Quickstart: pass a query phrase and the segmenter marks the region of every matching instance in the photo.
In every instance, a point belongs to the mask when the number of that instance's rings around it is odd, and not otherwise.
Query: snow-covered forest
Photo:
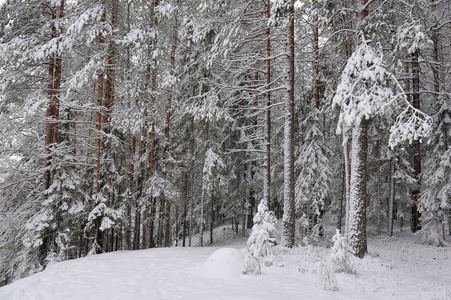
[[[319,270],[323,289],[334,289],[334,272],[356,273],[355,265],[371,252],[369,238],[380,235],[388,245],[393,235],[409,232],[423,244],[414,247],[446,247],[451,233],[451,1],[447,0],[249,0],[7,0],[0,4],[0,287],[40,271],[56,262],[84,257],[91,254],[162,247],[199,247],[215,244],[214,228],[232,228],[236,235],[249,238],[244,273],[260,274],[260,267],[285,264],[273,248],[332,247],[334,255]]]

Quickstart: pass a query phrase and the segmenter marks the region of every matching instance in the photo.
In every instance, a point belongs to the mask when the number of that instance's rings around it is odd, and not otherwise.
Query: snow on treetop
[[[379,113],[394,95],[389,81],[390,75],[387,71],[383,63],[383,56],[381,47],[379,45],[376,49],[363,42],[350,57],[342,74],[341,81],[337,88],[337,92],[333,100],[333,105],[342,107],[337,128],[337,133],[341,133],[342,128],[346,131],[358,124],[363,118],[368,119]]]
[[[341,110],[337,128],[337,135],[343,131],[347,132],[352,128],[359,124],[362,119],[369,119],[380,113],[385,114],[389,107],[401,111],[397,117],[395,122],[390,131],[391,132],[389,144],[392,148],[401,142],[407,140],[410,142],[420,139],[428,135],[432,128],[432,119],[427,115],[415,108],[409,103],[401,86],[393,74],[387,71],[383,63],[383,53],[379,44],[375,49],[364,41],[355,51],[349,59],[342,74],[341,81],[337,88],[337,92],[333,99],[333,106],[339,106]],[[395,95],[393,87],[395,86],[399,92]]]

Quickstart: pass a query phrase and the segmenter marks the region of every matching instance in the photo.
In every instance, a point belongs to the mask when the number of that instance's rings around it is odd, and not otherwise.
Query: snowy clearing
[[[357,263],[357,275],[336,274],[339,291],[324,291],[319,284],[319,263],[328,259],[331,250],[312,246],[290,249],[276,248],[276,252],[285,260],[285,267],[262,267],[262,276],[243,275],[238,272],[237,256],[246,254],[245,238],[229,240],[229,245],[222,247],[161,248],[136,251],[123,251],[94,256],[53,264],[44,271],[0,288],[0,300],[52,300],[71,299],[76,300],[103,299],[107,300],[176,299],[208,300],[213,299],[235,300],[296,299],[451,299],[451,247],[440,248],[419,244],[416,237],[408,233],[398,234],[396,238],[380,237],[369,237],[369,254]],[[209,258],[216,251],[215,255]]]

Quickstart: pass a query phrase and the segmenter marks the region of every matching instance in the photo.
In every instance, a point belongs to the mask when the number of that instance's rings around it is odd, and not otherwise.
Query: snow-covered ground
[[[221,247],[162,248],[137,251],[123,251],[94,256],[53,264],[42,272],[0,288],[0,300],[112,300],[171,299],[214,300],[316,299],[451,299],[451,247],[439,248],[418,243],[417,238],[409,233],[398,234],[395,238],[383,237],[369,237],[369,254],[362,260],[358,260],[356,275],[336,274],[339,291],[326,291],[321,288],[319,282],[319,263],[326,260],[330,254],[330,249],[314,247],[300,247],[292,249],[277,248],[276,252],[285,260],[285,267],[262,267],[262,275],[243,275],[238,271],[237,257],[245,253],[246,240],[242,238],[230,239],[221,242]],[[218,249],[222,249],[213,256],[208,257]]]

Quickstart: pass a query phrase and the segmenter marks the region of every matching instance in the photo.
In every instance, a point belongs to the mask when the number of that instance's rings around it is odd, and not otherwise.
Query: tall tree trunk
[[[352,154],[350,174],[351,174],[349,201],[348,222],[349,222],[347,236],[353,253],[356,257],[363,258],[367,250],[366,221],[366,215],[367,201],[366,196],[367,174],[366,175],[368,142],[367,135],[367,119],[363,119],[352,128]],[[367,15],[367,0],[357,0],[357,10],[356,21],[358,27]],[[360,43],[360,35],[358,39]]]
[[[420,220],[420,213],[418,210],[418,202],[420,194],[421,180],[420,181],[421,169],[421,145],[419,140],[413,140],[413,163],[414,175],[413,177],[417,180],[416,185],[412,191],[411,219],[411,229],[413,233],[421,229]],[[420,95],[419,64],[418,60],[419,56],[418,50],[412,54],[412,75],[413,89],[412,104],[415,109],[420,109]]]
[[[132,250],[132,231],[133,233],[132,224],[132,193],[134,177],[134,157],[136,141],[131,131],[131,126],[129,123],[127,130],[127,191],[125,224],[124,228],[125,232],[125,248],[121,249],[126,250]],[[130,49],[128,46],[126,54],[126,62],[127,82],[130,83],[131,81],[131,56]],[[127,2],[127,32],[131,32],[131,6],[130,2]],[[131,108],[131,96],[129,93],[127,96],[127,107],[129,111]]]
[[[172,103],[174,91],[174,86],[171,86],[168,98],[166,109],[166,115],[165,140],[164,152],[163,157],[165,166],[164,169],[164,176],[167,176],[166,172],[167,168],[166,161],[168,154],[169,149],[170,131],[171,119],[172,107]],[[177,6],[174,18],[174,23],[172,39],[172,44],[170,62],[170,74],[173,78],[175,76],[176,60],[176,53],[178,42],[178,12],[179,0],[176,2]],[[169,200],[164,197],[166,202],[164,220],[165,218],[165,246],[170,248],[171,244],[171,235],[170,237],[171,229],[170,215],[171,209],[171,204]]]
[[[105,94],[103,106],[104,106],[103,123],[104,132],[108,135],[111,131],[111,111],[114,99],[114,80],[115,74],[114,70],[115,60],[115,48],[114,39],[115,31],[117,23],[118,11],[118,0],[111,0],[112,4],[111,17],[111,27],[113,31],[113,37],[108,41],[107,56],[105,70],[106,75],[105,86]],[[106,0],[105,3],[106,6]]]
[[[51,185],[55,174],[52,168],[52,162],[54,158],[54,154],[57,148],[58,138],[59,107],[60,101],[60,93],[62,70],[62,59],[61,54],[57,51],[49,57],[49,59],[47,92],[48,100],[48,104],[46,112],[45,129],[46,168],[44,175],[44,190],[48,190]],[[62,29],[57,27],[58,20],[61,20],[64,16],[64,9],[65,1],[61,0],[59,7],[54,7],[50,4],[51,18],[52,22],[51,29],[51,37],[55,39],[60,35]],[[40,263],[45,264],[45,259],[50,251],[56,237],[53,229],[47,228],[44,234],[42,243],[39,250]]]
[[[390,175],[390,190],[388,216],[388,230],[389,236],[393,236],[394,215],[394,211],[395,195],[396,195],[395,190],[395,179],[394,177],[396,169],[396,162],[395,157],[392,157],[390,164],[391,168]],[[395,153],[395,149],[393,153],[394,155]]]
[[[98,198],[100,193],[100,171],[101,163],[100,165],[101,155],[102,119],[102,115],[104,96],[104,71],[101,69],[97,71],[97,95],[96,128],[95,153],[95,159],[94,180],[93,185],[94,201],[94,205],[97,205]],[[101,216],[96,216],[96,218],[93,222],[93,225],[91,233],[92,243],[91,247],[94,251],[99,252],[102,247],[102,238],[101,233],[99,229],[100,228]],[[103,52],[105,48],[105,41],[104,37],[101,32],[99,35],[99,51]],[[106,9],[105,0],[102,1],[103,7],[103,11],[101,19],[102,23],[106,21]]]
[[[348,236],[350,245],[354,255],[362,259],[367,251],[366,226],[366,209],[367,205],[366,198],[366,183],[367,177],[366,173],[368,140],[367,139],[367,121],[363,118],[360,123],[356,125],[352,130],[352,150],[353,154],[351,162],[351,174],[350,199]]]
[[[294,2],[290,0],[288,11],[287,44],[287,55],[286,60],[288,73],[287,76],[287,93],[285,103],[284,148],[284,203],[283,226],[283,234],[282,245],[289,248],[293,247],[295,243],[295,214],[294,171]]]
[[[188,173],[185,173],[184,176],[184,203],[183,218],[183,222],[182,226],[183,230],[182,235],[182,246],[185,247],[186,247],[186,239],[187,227],[188,207],[189,190],[188,189]]]
[[[211,208],[210,225],[210,245],[214,244],[213,243],[213,238],[214,220],[214,212],[215,214],[214,207],[214,191],[212,191],[211,198]]]
[[[267,203],[268,210],[271,210],[271,91],[270,93],[271,85],[271,59],[270,61],[271,53],[271,30],[269,26],[267,26],[266,31],[266,58],[265,62],[266,68],[266,87],[265,97],[266,101],[265,114],[264,137],[265,149],[265,162],[264,167],[263,190],[263,197]],[[272,1],[268,0],[265,2],[266,10],[266,17],[269,21],[270,18],[271,2]]]
[[[154,30],[154,36],[149,47],[149,61],[152,61],[152,66],[148,65],[148,73],[151,91],[150,95],[151,107],[150,123],[149,144],[149,165],[148,176],[149,178],[154,175],[155,165],[156,137],[156,103],[157,81],[157,59],[152,51],[156,51],[157,41],[157,34],[156,34],[158,22],[156,15],[156,8],[159,4],[159,0],[152,0],[151,4],[150,21],[151,28]],[[150,224],[149,236],[153,239],[154,221],[156,218],[156,201],[154,206],[153,204],[149,218]],[[165,197],[160,197],[161,202],[160,207],[165,205]],[[157,243],[161,246],[161,240]],[[162,237],[159,232],[158,237]],[[151,202],[155,201],[151,198]]]
[[[337,228],[338,229],[342,232],[343,214],[344,204],[346,197],[346,174],[344,165],[343,163],[342,176],[342,181],[340,197],[339,204],[339,214]]]
[[[319,77],[318,79],[319,73],[319,35],[318,22],[318,18],[315,14],[313,21],[312,27],[313,35],[312,46],[313,50],[312,67],[312,92],[314,104],[316,109],[319,109]],[[313,1],[314,6],[316,6],[317,2],[316,0]]]
[[[188,236],[188,244],[190,248],[192,244],[193,223],[192,225],[193,218],[193,211],[194,189],[194,170],[195,164],[194,166],[195,156],[195,134],[194,119],[195,118],[191,117],[190,128],[190,139],[189,143],[190,161],[189,185],[189,201],[188,206],[189,214],[188,212],[189,217]]]
[[[351,177],[351,162],[350,155],[349,142],[346,142],[344,146],[343,145],[344,161],[345,183],[345,236],[348,237],[349,227],[349,217],[350,199]],[[345,139],[345,134],[346,134],[343,130],[343,139]]]

